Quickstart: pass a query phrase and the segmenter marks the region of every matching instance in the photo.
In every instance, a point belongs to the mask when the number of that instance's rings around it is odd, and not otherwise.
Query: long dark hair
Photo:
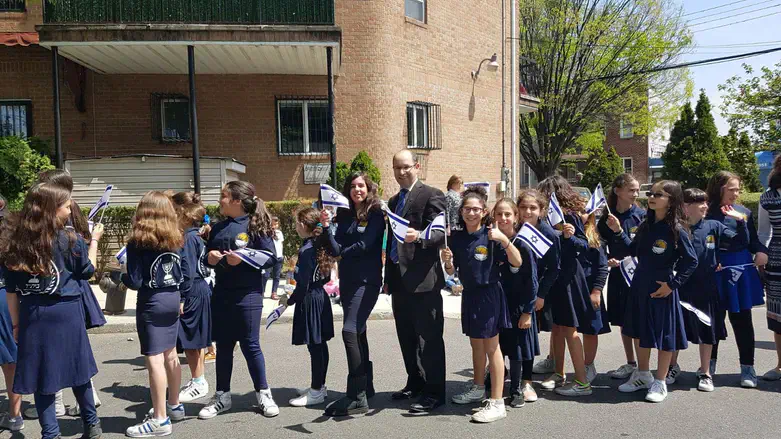
[[[551,195],[555,192],[561,208],[567,213],[577,214],[585,209],[585,200],[573,190],[570,184],[561,175],[555,175],[545,179],[538,184],[538,189],[546,199],[550,199]]]
[[[771,171],[768,178],[768,188],[775,190],[781,188],[781,154],[778,154],[774,159]]]
[[[271,225],[271,216],[265,206],[263,200],[257,197],[254,185],[250,183],[242,181],[231,181],[224,186],[224,190],[230,194],[232,200],[239,200],[245,213],[250,216],[250,220],[247,233],[251,237],[274,237],[274,232]]]
[[[84,240],[89,242],[91,239],[91,233],[89,229],[89,225],[88,220],[75,200],[71,200],[71,224],[75,232],[79,234]]]
[[[706,192],[708,196],[709,204],[709,213],[714,213],[719,211],[721,207],[723,188],[728,184],[730,180],[736,179],[740,183],[740,177],[732,172],[726,171],[719,171],[711,177],[708,182]]]
[[[314,245],[316,253],[316,261],[322,275],[329,276],[334,265],[335,259],[327,253],[326,248],[328,237],[322,234],[323,230],[320,220],[320,210],[310,207],[299,210],[296,214],[297,220],[305,227],[308,232],[312,234],[315,240]]]
[[[662,180],[654,184],[654,186],[660,185],[664,192],[668,194],[668,211],[666,217],[659,220],[664,222],[670,227],[673,232],[676,246],[678,241],[680,230],[684,230],[685,233],[688,229],[688,225],[685,220],[684,203],[683,191],[679,182],[671,180]],[[636,240],[641,235],[648,232],[651,222],[656,222],[655,211],[649,208],[645,219],[638,228]]]
[[[617,207],[618,197],[614,190],[623,188],[625,185],[630,184],[638,181],[633,175],[628,173],[624,173],[616,177],[612,183],[611,189],[608,195],[607,205],[611,212],[617,212]]]
[[[74,184],[71,175],[66,171],[62,169],[54,169],[42,172],[38,175],[38,183],[49,183],[66,189],[69,193],[73,191]]]
[[[378,193],[378,187],[365,172],[356,171],[347,178],[342,189],[342,194],[349,200],[350,208],[350,212],[356,217],[359,222],[367,221],[368,217],[372,210],[381,209],[380,199]],[[350,195],[352,183],[356,178],[362,178],[366,184],[367,188],[367,197],[357,210],[355,204]]]
[[[462,210],[469,199],[477,199],[481,204],[484,209],[486,208],[488,197],[486,189],[479,186],[469,186],[462,194],[461,204],[459,208],[459,224],[465,231],[466,225],[463,217]],[[482,225],[487,225],[491,224],[491,216],[486,213],[481,222]]]

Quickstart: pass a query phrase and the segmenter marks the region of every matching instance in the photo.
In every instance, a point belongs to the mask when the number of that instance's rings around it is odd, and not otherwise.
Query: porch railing
[[[25,11],[25,0],[0,0],[0,12],[21,12]]]
[[[51,24],[128,24],[134,23],[231,24],[300,25],[334,25],[334,0],[45,0],[44,23]],[[22,1],[10,0],[10,3],[25,3]],[[1,7],[5,0],[0,0]]]

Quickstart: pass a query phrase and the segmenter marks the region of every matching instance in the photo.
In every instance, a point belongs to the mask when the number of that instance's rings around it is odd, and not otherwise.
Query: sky
[[[695,47],[682,59],[685,62],[714,58],[778,47],[781,47],[781,0],[679,0],[684,10],[685,17],[693,33]],[[713,108],[713,112],[720,134],[726,134],[730,127],[720,113],[721,98],[718,86],[734,75],[745,76],[741,63],[752,65],[757,72],[761,66],[771,66],[781,62],[781,51],[745,59],[705,66],[690,67],[695,89],[692,103],[694,107],[700,89],[705,89]],[[751,46],[711,47],[757,43]],[[710,30],[705,29],[722,25],[726,26]],[[750,20],[743,23],[734,23],[742,20]],[[703,11],[723,5],[724,7]],[[769,15],[763,18],[753,19],[764,15]]]

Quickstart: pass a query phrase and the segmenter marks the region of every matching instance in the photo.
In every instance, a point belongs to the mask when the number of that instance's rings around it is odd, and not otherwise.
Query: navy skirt
[[[6,290],[5,288],[0,288],[0,364],[16,363],[17,359],[17,345],[13,335],[13,326],[7,303]]]
[[[137,298],[136,323],[142,355],[149,356],[159,354],[176,347],[179,329],[179,317],[180,295],[178,289],[160,290],[149,291],[142,288],[138,293]]]
[[[197,279],[193,283],[190,291],[184,301],[183,314],[179,316],[179,322],[178,347],[185,350],[194,350],[206,348],[211,345],[212,318],[212,314],[210,302],[211,293],[211,289],[206,281],[202,279]]]
[[[473,289],[464,288],[461,305],[462,311],[461,317],[462,327],[462,332],[470,338],[487,339],[498,335],[501,330],[512,327],[509,317],[509,313],[504,293],[500,283]]]
[[[511,361],[525,361],[532,360],[540,354],[536,313],[532,313],[532,319],[531,327],[527,329],[518,329],[518,321],[511,321],[512,328],[503,329],[500,333],[500,347],[503,354],[508,356]]]
[[[609,333],[611,332],[610,324],[607,309],[606,311],[604,294],[601,294],[600,306],[600,310],[594,310],[589,297],[589,301],[587,304],[590,308],[586,315],[589,320],[585,320],[585,324],[577,328],[579,332],[586,335],[599,335]]]
[[[608,280],[607,314],[609,323],[619,327],[624,325],[624,319],[627,317],[625,312],[627,301],[627,297],[630,293],[630,289],[620,271],[620,267],[610,268]]]
[[[107,323],[104,314],[98,301],[88,281],[84,280],[80,281],[82,292],[81,298],[85,317],[85,323],[86,329],[90,329],[102,326]]]
[[[317,288],[302,296],[295,304],[292,333],[292,345],[300,345],[321,344],[333,338],[334,334],[333,314],[330,299],[323,288]]]
[[[577,272],[568,284],[556,283],[549,293],[546,303],[550,300],[550,307],[552,319],[552,323],[559,326],[577,328],[585,326],[595,319],[595,313],[591,305],[589,297],[589,291],[586,279],[579,264],[578,265]]]
[[[62,389],[79,386],[88,382],[98,371],[92,352],[83,319],[83,306],[80,296],[66,297],[42,295],[21,296],[19,316],[19,335],[18,358],[13,389],[16,394],[32,394],[36,392],[43,394],[53,394]]]
[[[720,310],[719,303],[719,294],[716,288],[708,289],[702,286],[691,286],[696,291],[690,291],[690,288],[683,288],[679,290],[680,300],[688,302],[693,306],[707,314],[711,320],[711,326],[705,325],[699,319],[693,312],[683,309],[683,314],[684,326],[688,342],[695,344],[714,344],[727,338],[727,332],[725,322],[725,317]],[[698,288],[703,290],[697,291]]]
[[[745,267],[741,270],[725,269],[715,273],[720,295],[721,308],[734,313],[750,309],[755,306],[764,304],[764,289],[756,267],[752,265]],[[752,255],[747,249],[739,252],[719,252],[721,266],[729,266],[754,263]]]
[[[642,348],[647,348],[668,351],[682,350],[688,347],[683,314],[685,312],[680,305],[678,291],[674,289],[671,294],[664,298],[651,298],[650,295],[659,287],[654,280],[650,292],[645,288],[633,288],[628,298],[625,323],[622,329],[622,334],[634,339],[638,339]],[[632,283],[644,284],[649,285],[636,272]]]

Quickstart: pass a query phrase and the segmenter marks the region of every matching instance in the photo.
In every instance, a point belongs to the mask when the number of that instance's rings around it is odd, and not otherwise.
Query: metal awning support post
[[[196,105],[195,74],[194,46],[190,45],[187,47],[188,53],[189,96],[191,133],[193,153],[193,173],[194,189],[195,193],[200,193],[200,171],[199,148],[199,140]]]

